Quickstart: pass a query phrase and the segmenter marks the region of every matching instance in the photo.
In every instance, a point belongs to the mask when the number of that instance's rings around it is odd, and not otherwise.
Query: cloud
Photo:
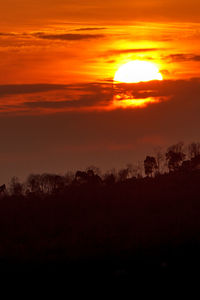
[[[102,56],[106,57],[111,56],[123,54],[141,53],[152,52],[157,51],[162,49],[158,48],[134,48],[132,49],[113,49],[108,51],[104,54]]]
[[[66,85],[52,84],[15,84],[11,85],[0,85],[0,98],[6,96],[11,95],[28,94],[44,92],[50,91],[63,89],[66,88]]]
[[[99,107],[108,105],[108,104],[112,99],[113,94],[112,83],[86,83],[84,84],[58,85],[52,84],[42,84],[12,85],[0,86],[0,92],[1,104],[0,108],[1,112],[25,112],[30,111],[32,112],[44,109],[48,109],[53,111],[56,110],[68,109],[73,110]]]
[[[89,27],[85,28],[81,28],[75,29],[72,31],[89,31],[104,30],[108,28],[105,27]]]
[[[60,101],[55,99],[55,101],[41,101],[29,102],[25,102],[21,105],[24,107],[29,108],[44,108],[51,109],[78,108],[82,108],[91,107],[98,103],[98,99],[94,99],[94,97],[92,96],[88,96],[88,95],[86,96],[82,98],[82,97],[78,100],[72,100]]]
[[[14,33],[8,33],[0,32],[0,36],[16,36],[18,34]]]
[[[1,108],[1,112],[12,113],[38,113],[47,112],[52,113],[68,111],[100,110],[120,109],[120,106],[114,106],[113,98],[119,102],[123,100],[123,95],[127,98],[138,100],[151,98],[157,100],[156,103],[166,102],[166,100],[175,101],[175,102],[179,101],[179,105],[187,102],[191,105],[196,104],[200,110],[199,94],[200,96],[200,77],[188,80],[170,80],[143,82],[130,84],[121,83],[113,85],[113,82],[105,82],[87,83],[67,85],[42,84],[28,85],[14,85],[0,86]],[[120,94],[120,97],[114,97]]]
[[[63,34],[47,34],[40,32],[36,33],[34,33],[34,37],[35,36],[42,39],[55,40],[72,41],[76,41],[88,39],[96,39],[106,37],[102,34],[73,34],[69,33]]]
[[[123,83],[115,85],[115,94],[126,93],[135,99],[143,99],[151,97],[156,97],[154,98],[163,97],[167,97],[175,99],[175,98],[179,97],[191,99],[198,98],[200,94],[200,78],[195,78],[188,80],[170,80],[156,81],[142,82],[135,84],[125,84]]]
[[[170,61],[174,62],[189,61],[200,61],[200,55],[192,54],[188,54],[178,53],[176,54],[172,54],[164,57],[164,59],[170,60]]]

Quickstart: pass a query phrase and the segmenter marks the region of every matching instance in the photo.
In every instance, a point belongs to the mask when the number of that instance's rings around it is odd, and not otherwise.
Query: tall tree
[[[151,176],[152,178],[154,171],[158,168],[157,165],[155,157],[151,156],[147,156],[145,160],[144,161],[144,165],[145,173],[148,177]]]
[[[182,164],[186,156],[184,152],[183,151],[183,142],[180,142],[176,144],[171,146],[167,149],[166,156],[166,158],[168,166],[169,171],[177,171]]]

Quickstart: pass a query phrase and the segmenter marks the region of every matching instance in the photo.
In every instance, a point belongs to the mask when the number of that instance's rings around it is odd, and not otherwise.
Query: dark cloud
[[[111,87],[110,82],[108,83],[102,82],[97,82],[95,83],[89,83],[71,84],[67,85],[61,84],[18,84],[4,85],[0,85],[0,97],[8,96],[11,95],[30,94],[39,93],[58,90],[65,90],[66,94],[67,92],[71,93],[73,91],[86,91],[89,93],[100,93],[104,91],[104,89],[110,89]]]
[[[0,97],[2,97],[10,95],[26,94],[33,93],[48,92],[46,91],[60,90],[66,88],[66,85],[52,84],[18,84],[14,85],[14,84],[12,85],[0,85]]]
[[[7,96],[18,95],[20,98],[19,104],[17,103],[9,105],[5,101],[5,104],[1,105],[1,111],[5,111],[9,112],[16,111],[28,111],[33,112],[38,110],[49,109],[53,113],[55,108],[56,109],[61,111],[67,109],[78,110],[86,108],[106,107],[112,103],[114,95],[120,95],[118,102],[119,101],[123,100],[123,95],[132,99],[140,99],[153,98],[157,99],[161,102],[169,100],[179,101],[181,106],[182,101],[190,103],[199,103],[199,110],[200,108],[200,103],[199,99],[200,95],[200,77],[188,80],[169,80],[144,82],[129,84],[123,83],[113,84],[113,82],[102,82],[65,85],[38,85],[20,85],[0,86],[0,97]],[[54,91],[59,91],[55,93]]]
[[[143,99],[151,97],[171,97],[169,98],[184,97],[182,98],[188,97],[188,102],[190,98],[191,99],[198,98],[200,97],[200,78],[195,78],[188,80],[170,80],[156,81],[142,82],[135,84],[125,84],[123,83],[115,85],[115,94],[126,93],[133,97],[135,99]]]
[[[105,36],[102,34],[72,34],[68,33],[64,34],[47,34],[40,32],[36,33],[34,33],[34,36],[39,37],[37,38],[52,40],[75,41],[89,39],[95,39],[102,38]]]
[[[24,107],[35,108],[63,108],[70,107],[74,101],[34,101],[36,102],[32,101],[34,102],[25,102],[21,105]]]
[[[96,105],[102,101],[102,97],[97,98],[92,95],[85,95],[84,97],[80,97],[79,100],[71,100],[61,101],[57,100],[53,101],[41,101],[29,102],[25,102],[21,105],[24,107],[35,108],[44,108],[53,109],[76,108],[91,107]],[[105,105],[105,101],[100,105]]]
[[[200,55],[192,54],[186,54],[179,53],[175,54],[172,54],[164,57],[164,58],[173,62],[188,61],[200,61]]]
[[[0,32],[0,36],[16,36],[18,34],[14,33],[8,33]]]
[[[64,98],[64,100],[58,99],[55,99],[51,101],[45,100],[25,102],[21,105],[24,107],[35,108],[47,108],[51,109],[56,108],[54,109],[69,108],[83,108],[99,106],[104,106],[108,104],[112,99],[113,93],[112,86],[107,85],[106,87],[99,83],[100,84],[88,84],[77,86],[73,86],[68,90],[65,91],[62,96],[62,99]],[[75,92],[79,90],[83,92],[83,94],[79,95],[74,94],[74,100],[73,97],[73,92]]]
[[[75,29],[72,31],[89,31],[104,30],[108,28],[105,27],[90,27],[86,28],[81,28]]]
[[[16,96],[20,97],[19,104],[12,105],[2,104],[0,110],[3,111],[24,111],[24,109],[34,110],[35,109],[57,109],[72,108],[74,109],[92,107],[106,105],[112,100],[113,92],[112,83],[87,83],[85,84],[59,85],[49,84],[18,85],[12,85],[0,86],[0,97],[11,96],[9,97]],[[50,93],[58,90],[58,93]]]

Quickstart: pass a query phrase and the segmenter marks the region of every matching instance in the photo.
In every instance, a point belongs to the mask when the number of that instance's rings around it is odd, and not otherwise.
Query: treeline
[[[140,168],[136,169],[130,165],[126,169],[101,174],[98,168],[90,167],[84,171],[79,171],[62,176],[52,174],[30,175],[24,183],[20,183],[17,179],[13,178],[7,192],[1,197],[0,206],[0,272],[9,270],[14,271],[26,270],[63,272],[64,276],[82,279],[97,277],[101,278],[132,277],[154,272],[162,273],[166,270],[180,274],[187,271],[188,274],[200,268],[200,191],[199,187],[200,177],[199,163],[200,159],[200,148],[199,143],[193,143],[186,147],[181,142],[168,148],[165,152],[145,158],[143,164],[144,175],[142,177]]]
[[[109,186],[114,184],[131,180],[136,180],[148,177],[154,178],[163,174],[178,172],[188,172],[200,169],[200,143],[194,142],[185,146],[183,142],[180,142],[167,148],[166,151],[162,151],[160,148],[156,150],[154,156],[147,155],[143,162],[136,165],[129,164],[124,168],[119,170],[113,169],[103,174],[98,167],[91,166],[82,171],[78,170],[76,173],[69,172],[64,175],[50,174],[46,173],[40,174],[30,174],[25,182],[20,182],[17,177],[12,177],[8,188],[6,192],[5,191],[1,192],[1,195],[21,195],[26,196],[47,194],[47,195],[59,193],[66,191],[71,186],[77,187],[81,185],[100,186]]]

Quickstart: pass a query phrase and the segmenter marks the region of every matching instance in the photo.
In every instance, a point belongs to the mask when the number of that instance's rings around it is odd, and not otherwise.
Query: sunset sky
[[[200,141],[200,5],[199,0],[182,1],[162,0],[109,0],[105,1],[95,0],[56,0],[10,0],[4,1],[0,0],[0,69],[0,143],[0,184],[8,181],[9,177],[16,176],[23,179],[30,173],[54,172],[63,174],[68,170],[83,169],[92,164],[104,170],[125,167],[127,163],[136,163],[143,160],[146,154],[153,154],[155,148],[159,146],[164,149],[171,144],[181,141],[187,142]],[[115,83],[113,79],[118,69],[125,64],[135,60],[151,62],[157,67],[163,79],[136,83]]]

